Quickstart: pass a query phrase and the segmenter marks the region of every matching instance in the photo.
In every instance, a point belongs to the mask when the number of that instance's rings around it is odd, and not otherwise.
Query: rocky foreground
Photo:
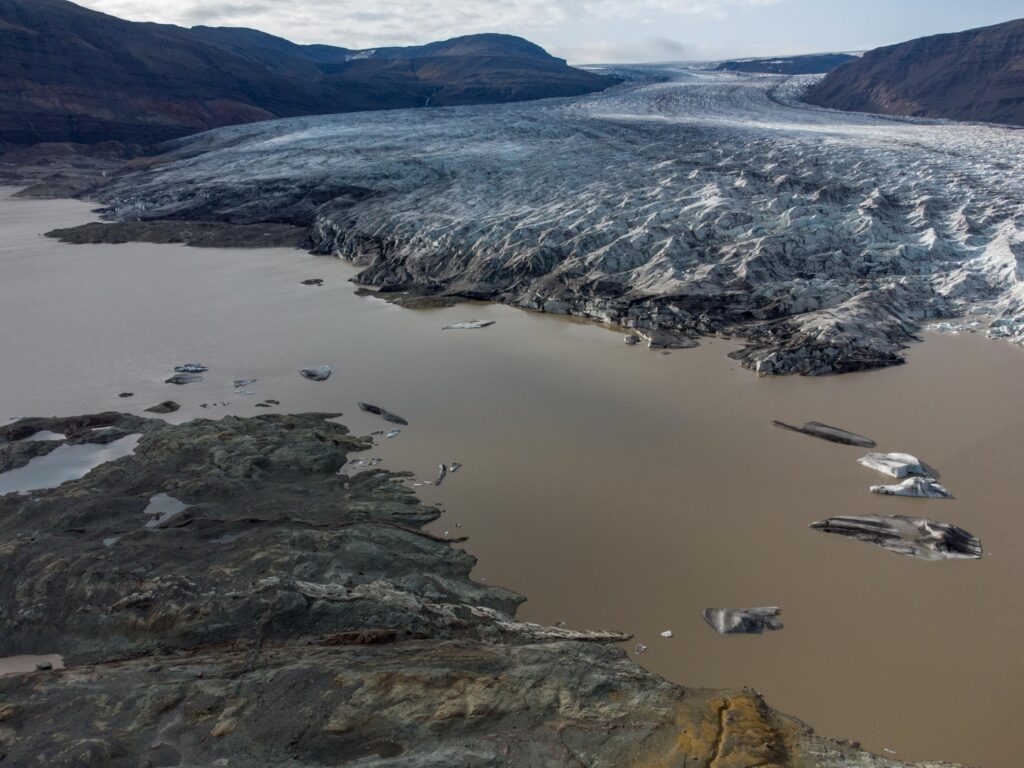
[[[801,722],[775,712],[753,691],[687,690],[640,669],[616,643],[625,636],[525,624],[514,618],[521,596],[470,580],[473,556],[420,528],[440,513],[419,503],[397,474],[377,468],[351,475],[345,468],[350,456],[372,445],[321,414],[273,415],[175,424],[107,412],[74,418],[28,419],[0,428],[0,469],[16,469],[60,444],[30,439],[40,430],[56,431],[73,444],[142,435],[133,455],[101,465],[84,478],[47,491],[0,496],[0,654],[61,653],[68,667],[0,679],[0,761],[6,765],[90,768],[153,766],[657,766],[740,768],[759,766],[895,767],[901,765],[816,736]],[[152,524],[144,511],[157,494],[168,494],[189,506]]]

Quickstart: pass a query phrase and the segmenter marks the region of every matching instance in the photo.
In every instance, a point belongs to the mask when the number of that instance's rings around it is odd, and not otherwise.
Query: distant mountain
[[[719,71],[730,71],[748,73],[768,73],[794,75],[828,73],[843,64],[858,59],[855,55],[843,53],[828,53],[759,59],[746,59],[721,62],[715,69]]]
[[[152,143],[219,126],[281,117],[363,110],[500,102],[583,94],[608,87],[616,80],[573,68],[524,39],[498,34],[473,35],[416,47],[359,51],[324,45],[301,45],[251,29],[197,27],[190,29],[169,25],[129,22],[60,0],[0,0],[0,145],[66,141],[89,143],[111,140]]]
[[[958,33],[938,35],[870,51],[857,61],[839,67],[809,91],[807,99],[810,103],[839,109],[899,115],[934,117],[1024,125],[1024,18],[993,26]]]

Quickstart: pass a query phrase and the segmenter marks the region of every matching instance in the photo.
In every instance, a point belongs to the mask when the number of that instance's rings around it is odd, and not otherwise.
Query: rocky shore
[[[397,474],[379,468],[353,473],[345,465],[372,444],[320,413],[193,421],[179,425],[115,412],[69,418],[27,419],[0,428],[0,469],[16,469],[63,442],[82,444],[141,434],[134,452],[56,488],[0,497],[0,654],[60,653],[68,666],[0,679],[0,760],[7,764],[86,768],[153,766],[562,766],[830,766],[892,768],[901,764],[816,736],[801,722],[775,712],[754,692],[683,689],[642,670],[615,644],[627,636],[527,624],[514,618],[521,596],[470,579],[474,558],[448,540],[420,529],[440,512],[421,504]],[[163,494],[181,502],[173,512],[152,516],[149,502]],[[35,439],[40,431],[64,435],[64,441]]]

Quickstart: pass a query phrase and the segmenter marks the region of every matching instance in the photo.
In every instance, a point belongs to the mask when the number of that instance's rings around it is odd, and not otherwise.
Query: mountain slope
[[[829,72],[846,63],[858,59],[856,55],[841,53],[824,53],[762,59],[747,59],[724,61],[714,68],[719,71],[730,71],[748,73],[764,73],[796,75],[801,74],[816,74]]]
[[[812,104],[846,110],[911,116],[934,117],[1024,125],[1024,18],[989,27],[919,39],[870,51],[859,60],[836,69],[808,92],[807,99]]]
[[[44,141],[99,142],[109,140],[150,143],[220,126],[288,116],[434,105],[497,102],[582,94],[608,87],[615,80],[572,68],[526,40],[504,35],[477,35],[410,48],[357,51],[324,45],[302,46],[255,30],[201,27],[187,29],[170,25],[129,22],[60,0],[0,0],[0,144],[27,144]]]

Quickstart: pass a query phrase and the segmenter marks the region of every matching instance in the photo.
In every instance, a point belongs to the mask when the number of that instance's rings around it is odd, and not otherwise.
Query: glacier
[[[734,334],[747,343],[734,357],[762,374],[829,374],[896,365],[925,322],[973,314],[996,319],[997,335],[1024,341],[1024,130],[998,126],[839,112],[804,104],[800,96],[818,76],[747,75],[665,65],[610,72],[628,77],[624,84],[591,96],[515,104],[407,110],[296,118],[220,129],[174,142],[154,161],[113,179],[97,193],[110,220],[203,220],[238,224],[283,223],[305,226],[310,250],[351,260],[363,268],[356,281],[382,291],[486,299],[540,311],[569,313],[632,329],[689,335]]]

